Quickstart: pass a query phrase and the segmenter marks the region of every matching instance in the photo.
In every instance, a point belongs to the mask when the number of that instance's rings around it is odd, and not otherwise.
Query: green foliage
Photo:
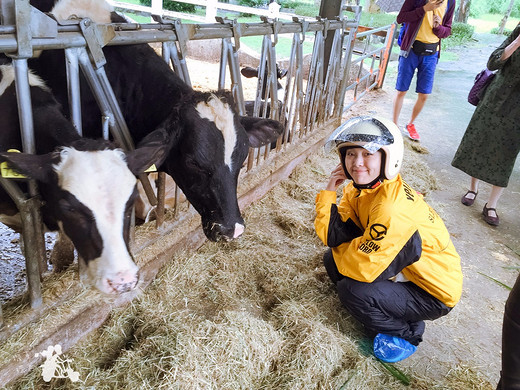
[[[190,13],[194,13],[196,9],[194,4],[181,3],[170,0],[163,0],[163,8],[167,10],[179,12]],[[140,3],[146,6],[151,6],[151,0],[139,0]]]
[[[294,8],[294,13],[301,16],[316,17],[319,13],[319,8],[313,5],[308,4],[304,4],[298,3],[300,4],[295,7]]]
[[[268,4],[268,1],[266,0],[238,0],[238,4],[243,6],[252,7],[260,7]]]
[[[452,32],[450,36],[442,40],[442,44],[443,48],[450,48],[461,45],[465,43],[472,38],[475,28],[474,26],[468,24],[457,22],[452,23]]]
[[[504,15],[506,12],[510,3],[510,0],[495,0],[491,1],[487,0],[472,0],[470,7],[470,16],[476,18],[488,13]],[[511,12],[511,16],[516,17],[520,17],[520,2],[516,1],[513,7]]]
[[[461,39],[470,39],[475,31],[475,27],[466,23],[454,22],[452,25],[452,35],[455,36],[459,37]]]
[[[504,28],[504,29],[502,34],[507,37],[508,36],[512,33],[512,31],[508,29]],[[491,31],[492,34],[499,34],[499,27],[494,27]]]
[[[374,28],[381,27],[391,24],[395,22],[396,16],[391,14],[383,13],[377,14],[365,12],[362,12],[360,20],[360,25]]]
[[[281,0],[283,1],[278,1],[282,8],[291,9],[295,9],[301,5],[306,6],[313,6],[313,2],[312,4],[310,3],[305,4],[305,3],[301,1],[291,0]],[[320,13],[319,12],[319,8],[317,7],[315,7],[317,10],[316,14]]]

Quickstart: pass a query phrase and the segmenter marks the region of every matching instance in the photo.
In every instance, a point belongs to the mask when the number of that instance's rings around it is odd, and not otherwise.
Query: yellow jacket
[[[449,233],[439,215],[399,176],[391,180],[386,180],[374,189],[356,189],[351,182],[344,188],[340,204],[336,205],[336,192],[323,190],[317,195],[315,227],[317,234],[324,244],[332,248],[333,257],[340,273],[358,281],[370,283],[376,281],[404,277],[452,308],[459,301],[462,290],[462,276],[460,258],[451,241]]]

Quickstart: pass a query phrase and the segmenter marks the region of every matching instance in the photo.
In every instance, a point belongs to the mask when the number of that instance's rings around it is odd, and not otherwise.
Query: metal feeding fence
[[[0,52],[12,58],[14,68],[24,152],[31,153],[35,151],[28,77],[28,61],[35,51],[55,49],[65,50],[67,69],[67,84],[69,89],[70,119],[81,134],[81,117],[79,91],[80,72],[86,78],[101,109],[104,138],[111,137],[130,151],[134,144],[104,69],[106,61],[102,49],[104,45],[124,45],[140,43],[160,43],[163,58],[185,82],[191,85],[190,70],[187,63],[189,41],[216,39],[221,40],[221,55],[218,87],[223,90],[229,73],[231,90],[241,116],[246,112],[238,58],[242,37],[263,36],[259,62],[259,76],[254,108],[255,115],[279,120],[285,124],[285,131],[276,144],[250,150],[249,156],[240,176],[245,181],[251,173],[257,175],[259,170],[269,170],[275,161],[306,142],[326,125],[338,125],[343,114],[365,94],[372,89],[382,86],[395,35],[395,24],[376,29],[370,29],[359,26],[361,7],[357,5],[344,5],[340,16],[334,19],[292,17],[289,21],[262,16],[258,23],[239,23],[235,20],[217,17],[215,23],[184,23],[178,18],[172,18],[165,15],[153,15],[154,22],[97,24],[88,18],[60,21],[31,7],[28,0],[3,0],[0,4]],[[24,193],[14,181],[0,177],[0,183],[14,200],[22,214],[24,250],[30,307],[28,316],[14,315],[25,306],[21,305],[4,310],[4,318],[0,307],[0,344],[14,335],[28,323],[42,317],[47,309],[41,293],[41,277],[47,270],[37,187],[33,181],[29,181],[28,191]],[[280,100],[277,94],[277,44],[280,35],[290,35],[292,39],[284,97]],[[153,192],[145,174],[141,178],[151,204],[158,206],[156,227],[164,223],[163,175],[159,175],[159,195]],[[23,371],[0,367],[0,383],[7,383]],[[303,45],[306,40],[314,42],[311,56],[304,56]],[[285,166],[293,168],[296,161],[312,149],[308,148]],[[262,102],[264,78],[266,82],[267,101]],[[157,232],[158,238],[167,229],[163,227]],[[178,215],[170,223],[174,224],[182,216]],[[25,359],[24,365],[32,364]],[[118,9],[124,6],[118,2]]]

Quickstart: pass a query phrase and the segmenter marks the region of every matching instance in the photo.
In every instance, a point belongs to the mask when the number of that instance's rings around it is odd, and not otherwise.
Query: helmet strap
[[[353,186],[358,189],[374,189],[381,185],[383,181],[383,178],[380,176],[370,183],[361,185],[357,184],[354,180],[352,180]]]

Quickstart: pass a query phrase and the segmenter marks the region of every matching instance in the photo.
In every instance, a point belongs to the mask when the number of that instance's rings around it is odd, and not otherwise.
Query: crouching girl
[[[346,309],[374,336],[374,355],[385,362],[397,362],[413,354],[421,341],[425,328],[425,320],[434,320],[449,313],[460,299],[462,288],[462,276],[460,258],[451,241],[449,233],[439,215],[399,175],[403,154],[403,141],[398,127],[392,122],[383,118],[363,116],[351,119],[339,127],[327,141],[326,148],[337,150],[341,162],[332,172],[326,188],[317,195],[315,229],[322,242],[330,248],[324,255],[324,264],[330,278],[336,284],[339,297]],[[336,204],[336,189],[346,180],[352,180],[344,188],[340,203]]]

